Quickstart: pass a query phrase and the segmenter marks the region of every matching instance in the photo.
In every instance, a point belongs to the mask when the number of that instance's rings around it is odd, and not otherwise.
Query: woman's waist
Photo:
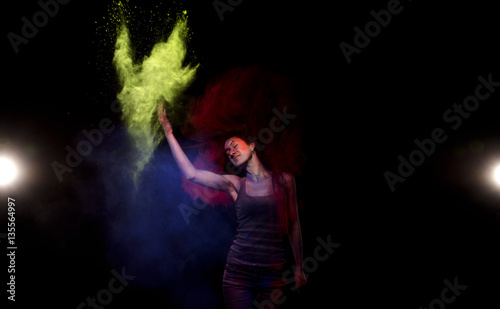
[[[253,269],[256,268],[279,270],[283,269],[286,263],[284,252],[266,252],[268,253],[261,252],[259,253],[255,252],[241,251],[233,244],[228,254],[227,259],[227,264],[237,266],[249,267]]]

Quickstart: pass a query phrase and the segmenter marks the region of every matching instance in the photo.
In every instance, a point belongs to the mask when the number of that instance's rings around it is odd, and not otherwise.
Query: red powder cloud
[[[197,169],[209,170],[218,173],[234,173],[234,167],[230,167],[224,151],[224,142],[229,138],[236,135],[256,142],[257,153],[264,166],[275,173],[288,172],[300,176],[305,159],[301,146],[301,119],[300,112],[295,100],[295,85],[289,78],[256,66],[250,67],[237,67],[226,72],[209,82],[203,94],[192,101],[183,133],[186,137],[199,142],[198,155],[193,163]],[[199,198],[203,201],[212,205],[221,204],[231,204],[232,201],[228,194],[209,190],[184,179],[183,186],[193,199]]]

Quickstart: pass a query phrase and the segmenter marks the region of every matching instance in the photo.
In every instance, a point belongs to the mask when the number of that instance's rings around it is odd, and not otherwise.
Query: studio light
[[[17,169],[13,161],[6,158],[0,158],[0,185],[5,185],[12,182],[16,177],[17,175]]]

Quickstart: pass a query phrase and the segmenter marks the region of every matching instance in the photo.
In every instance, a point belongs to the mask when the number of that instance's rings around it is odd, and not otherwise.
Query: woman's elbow
[[[197,172],[194,168],[194,170],[187,170],[183,172],[184,177],[188,180],[191,181],[195,182],[197,177]]]

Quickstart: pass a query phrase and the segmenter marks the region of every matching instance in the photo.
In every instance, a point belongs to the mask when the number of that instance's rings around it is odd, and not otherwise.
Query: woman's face
[[[240,138],[236,137],[232,137],[226,141],[224,146],[225,152],[229,159],[232,164],[237,167],[241,166],[242,164],[246,162],[252,157],[252,153],[255,146],[252,142],[249,146],[245,141]]]

